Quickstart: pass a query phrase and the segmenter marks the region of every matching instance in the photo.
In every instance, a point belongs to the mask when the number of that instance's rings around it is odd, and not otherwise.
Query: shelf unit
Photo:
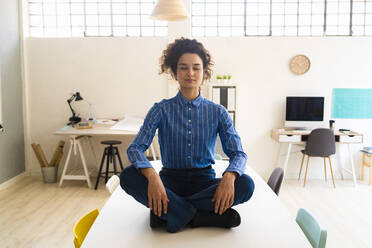
[[[235,127],[236,121],[236,114],[237,116],[236,107],[236,98],[237,88],[235,84],[229,83],[212,83],[209,85],[208,92],[208,99],[225,107],[229,113],[233,121]]]

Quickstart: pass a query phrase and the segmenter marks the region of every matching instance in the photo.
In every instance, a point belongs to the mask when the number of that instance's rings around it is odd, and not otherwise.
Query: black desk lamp
[[[80,122],[81,120],[81,118],[77,116],[76,115],[76,114],[72,107],[71,108],[71,103],[73,100],[78,101],[83,100],[83,98],[81,97],[79,92],[76,92],[76,93],[72,95],[70,99],[67,100],[67,101],[72,112],[72,117],[69,118],[70,123],[69,121],[68,125],[73,125]]]

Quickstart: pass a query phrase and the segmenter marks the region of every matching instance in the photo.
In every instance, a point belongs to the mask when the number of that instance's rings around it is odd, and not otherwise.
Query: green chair
[[[326,248],[327,231],[315,218],[315,217],[311,215],[312,214],[305,209],[301,208],[300,208],[297,213],[296,221],[300,227],[311,244],[313,248]]]

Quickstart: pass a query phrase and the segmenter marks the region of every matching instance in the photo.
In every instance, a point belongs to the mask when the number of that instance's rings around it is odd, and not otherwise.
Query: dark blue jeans
[[[193,170],[167,169],[163,167],[159,174],[166,190],[167,196],[169,200],[167,214],[162,213],[160,218],[167,221],[167,231],[172,233],[178,231],[191,221],[197,210],[210,211],[214,211],[214,204],[212,200],[221,178],[217,178],[213,168],[208,167],[203,169]],[[144,206],[148,207],[148,181],[134,166],[128,166],[121,172],[120,179],[120,184],[122,188]],[[237,205],[248,201],[252,196],[254,189],[254,182],[248,175],[244,174],[235,179],[235,192],[233,205]]]

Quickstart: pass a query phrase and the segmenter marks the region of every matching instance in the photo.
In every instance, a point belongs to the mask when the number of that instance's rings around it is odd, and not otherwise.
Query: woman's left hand
[[[227,209],[233,205],[234,199],[234,182],[236,178],[236,174],[233,172],[226,172],[220,182],[216,190],[216,191],[212,200],[215,204],[214,213],[222,215]]]

